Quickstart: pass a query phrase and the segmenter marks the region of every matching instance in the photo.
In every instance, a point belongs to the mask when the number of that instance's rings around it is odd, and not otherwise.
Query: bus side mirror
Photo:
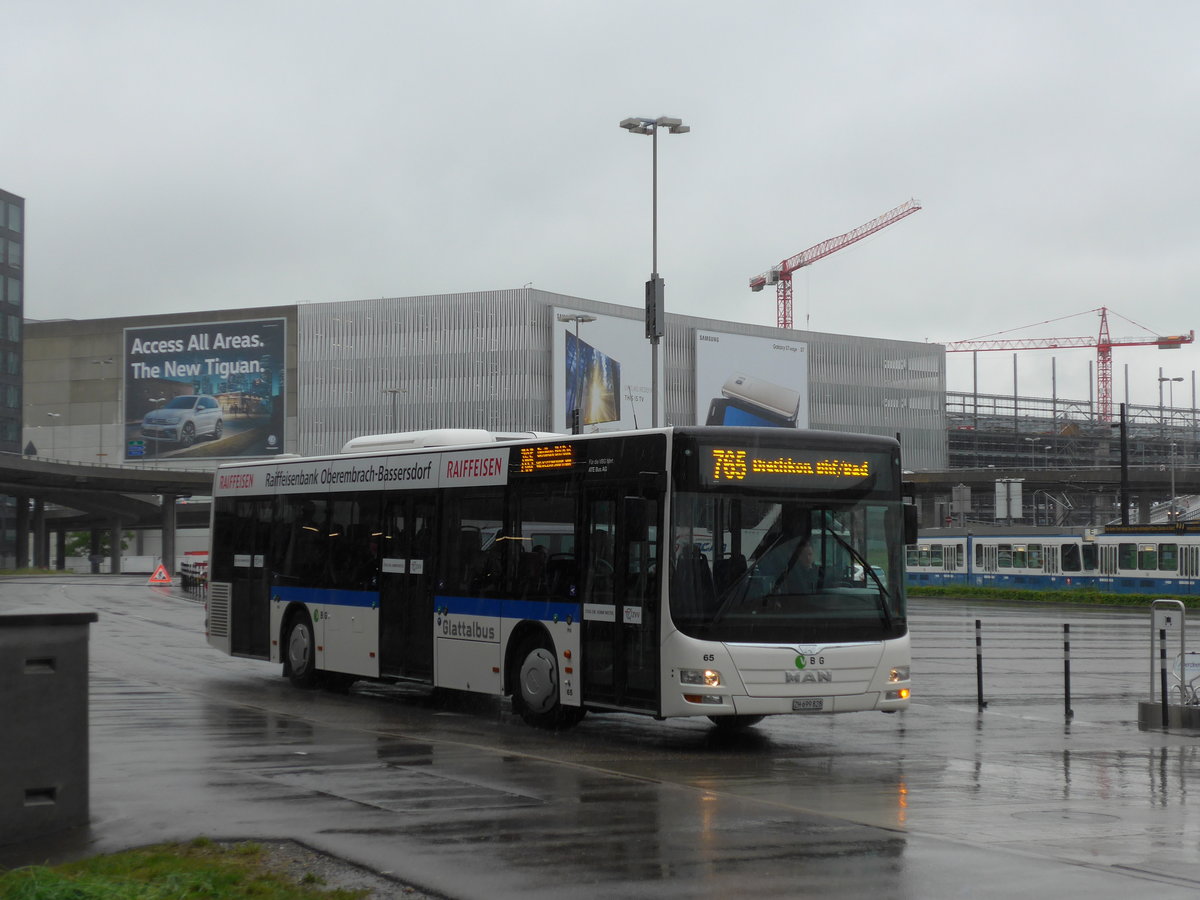
[[[916,505],[902,505],[904,522],[904,542],[907,546],[918,542],[918,511]]]

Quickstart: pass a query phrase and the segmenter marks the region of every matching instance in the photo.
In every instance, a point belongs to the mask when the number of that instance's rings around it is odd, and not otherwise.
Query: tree
[[[65,555],[86,558],[92,554],[91,532],[87,531],[68,532],[65,542]],[[102,556],[109,557],[111,550],[110,538],[112,529],[104,529],[99,531],[99,548],[97,552]],[[120,550],[127,550],[134,534],[129,531],[122,532]]]

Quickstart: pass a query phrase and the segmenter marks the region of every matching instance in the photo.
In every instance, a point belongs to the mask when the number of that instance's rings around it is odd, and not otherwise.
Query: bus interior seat
[[[574,554],[566,553],[550,554],[546,563],[545,574],[547,586],[547,592],[553,597],[570,597],[577,582],[577,565]]]
[[[734,554],[718,560],[713,564],[713,579],[717,590],[723,590],[738,580],[747,571],[747,564],[743,554]]]
[[[458,542],[458,565],[457,569],[458,585],[462,590],[469,590],[477,576],[482,552],[482,540],[480,531],[476,528],[464,528],[460,530]]]
[[[673,583],[673,597],[678,598],[678,607],[689,610],[697,618],[708,617],[716,608],[716,591],[709,563],[700,546],[693,544],[686,544],[680,551],[676,561]],[[676,603],[673,599],[672,607],[676,608]]]

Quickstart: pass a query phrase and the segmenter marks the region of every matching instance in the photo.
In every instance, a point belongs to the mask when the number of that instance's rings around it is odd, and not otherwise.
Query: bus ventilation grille
[[[211,636],[227,637],[229,633],[229,622],[231,591],[231,585],[227,583],[211,583],[209,587],[208,608],[208,631]]]

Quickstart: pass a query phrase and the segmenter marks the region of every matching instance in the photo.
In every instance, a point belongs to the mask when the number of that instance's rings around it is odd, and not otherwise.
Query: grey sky
[[[8,0],[0,75],[6,87],[0,138],[0,186],[27,198],[26,313],[30,318],[90,317],[533,286],[592,299],[638,305],[650,265],[651,140],[619,129],[624,116],[680,116],[693,132],[659,137],[659,263],[670,311],[774,325],[775,295],[749,292],[747,279],[782,259],[916,197],[923,211],[795,275],[795,324],[818,331],[937,341],[964,339],[1107,306],[1151,332],[1178,333],[1200,326],[1194,296],[1200,281],[1200,189],[1193,172],[1200,155],[1200,4],[1085,3],[545,2],[85,2]],[[1133,402],[1158,402],[1157,369],[1187,378],[1174,392],[1178,406],[1189,402],[1200,350],[1117,349],[1113,392],[1122,401],[1127,363]],[[1050,358],[1057,357],[1059,396],[1087,398],[1090,350],[1021,354],[1021,393],[1049,393]],[[1012,391],[1012,354],[980,354],[983,391]],[[1098,318],[1084,315],[1020,335],[1095,335]],[[971,389],[970,354],[950,356],[950,389]],[[1113,337],[1146,333],[1114,317]]]

